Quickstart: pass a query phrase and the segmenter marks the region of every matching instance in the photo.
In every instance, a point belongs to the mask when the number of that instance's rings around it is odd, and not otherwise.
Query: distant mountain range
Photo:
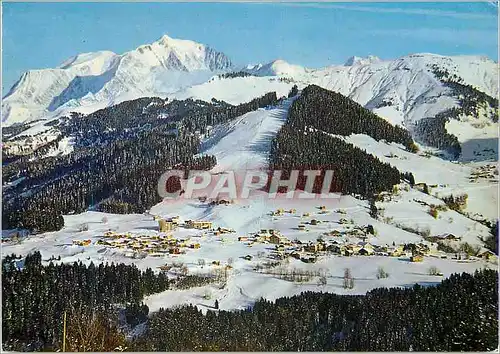
[[[271,91],[285,96],[295,83],[300,88],[313,84],[338,92],[352,99],[391,122],[413,130],[415,124],[423,118],[431,118],[451,108],[460,106],[460,94],[457,86],[449,85],[449,80],[493,99],[498,96],[498,64],[489,58],[478,56],[444,56],[433,54],[414,54],[391,60],[382,60],[372,55],[366,58],[350,57],[345,64],[313,69],[291,64],[281,59],[265,64],[236,67],[226,55],[202,44],[187,40],[173,39],[165,35],[155,42],[120,55],[107,51],[80,54],[66,61],[55,69],[32,70],[24,73],[4,98],[2,122],[4,126],[57,117],[72,111],[87,113],[127,100],[150,96],[177,98],[194,98],[209,101],[214,98],[236,104],[247,101]],[[491,121],[491,109],[479,102],[479,110],[474,118],[487,123]],[[226,79],[219,74],[228,72],[241,72],[247,74]],[[470,138],[461,126],[456,133],[466,139]],[[482,130],[471,134],[483,134]],[[462,120],[470,121],[465,115]]]

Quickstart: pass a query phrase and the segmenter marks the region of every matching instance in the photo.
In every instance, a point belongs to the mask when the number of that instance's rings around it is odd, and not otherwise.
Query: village
[[[473,253],[460,248],[461,237],[449,233],[427,237],[420,242],[408,243],[376,244],[377,233],[372,225],[355,225],[354,221],[343,217],[336,221],[337,227],[323,227],[320,233],[318,227],[321,225],[334,223],[317,219],[333,212],[345,216],[345,210],[328,211],[325,206],[318,206],[316,211],[297,214],[295,209],[285,210],[280,208],[268,214],[275,220],[287,214],[295,217],[300,220],[293,229],[295,237],[292,239],[283,234],[280,230],[267,228],[239,236],[232,228],[214,226],[211,221],[201,220],[190,220],[182,221],[179,216],[164,218],[154,214],[153,218],[157,223],[157,231],[152,234],[120,233],[111,230],[104,233],[94,244],[102,246],[120,249],[126,257],[134,258],[179,256],[200,249],[203,244],[202,240],[210,236],[221,242],[237,242],[249,248],[264,244],[269,258],[277,260],[292,258],[308,263],[314,263],[322,256],[354,257],[358,256],[403,257],[412,262],[423,262],[426,257],[453,259],[459,261],[484,259],[493,263],[497,262],[497,257],[492,251],[484,250]],[[73,244],[79,246],[88,246],[93,242],[89,239],[73,240]],[[304,240],[299,234],[318,234],[317,240]],[[253,259],[252,255],[235,255],[249,261]],[[179,229],[190,232],[187,236],[179,237]],[[214,260],[212,264],[217,264],[218,260]]]

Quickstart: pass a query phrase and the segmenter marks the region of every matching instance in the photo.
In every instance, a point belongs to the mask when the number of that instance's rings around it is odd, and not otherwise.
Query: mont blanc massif
[[[3,346],[5,350],[134,351],[482,351],[498,349],[498,231],[498,63],[486,57],[417,53],[391,59],[350,57],[344,64],[310,69],[280,59],[264,64],[236,65],[223,52],[189,40],[166,37],[121,54],[106,51],[78,54],[53,69],[32,70],[23,74],[2,101],[3,174],[2,245]],[[218,179],[240,171],[280,172],[289,179],[296,170],[301,191],[306,187],[306,170],[319,170],[312,198],[286,197],[286,189],[271,198],[266,184],[248,197],[209,193],[166,201],[159,193],[160,176],[170,170],[201,171]],[[321,198],[317,188],[331,170],[327,191],[335,197]]]

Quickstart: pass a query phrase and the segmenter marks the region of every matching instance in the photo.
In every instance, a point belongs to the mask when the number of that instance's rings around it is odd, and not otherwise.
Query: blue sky
[[[225,53],[237,64],[267,62],[281,57],[291,63],[312,67],[341,64],[350,56],[376,55],[386,60],[417,52],[429,52],[447,55],[470,54],[486,55],[498,62],[497,8],[489,3],[276,3],[267,4],[245,3],[3,3],[3,65],[2,86],[5,94],[26,70],[55,67],[68,58],[82,52],[109,50],[119,53],[134,49],[139,45],[152,42],[166,34],[174,38],[190,39],[210,46]]]

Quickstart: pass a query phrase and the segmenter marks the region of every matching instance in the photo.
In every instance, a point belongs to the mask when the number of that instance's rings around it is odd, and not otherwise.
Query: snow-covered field
[[[294,295],[307,290],[355,294],[361,294],[371,289],[384,286],[410,286],[417,282],[423,285],[438,283],[442,277],[426,275],[430,266],[436,266],[445,276],[457,272],[470,272],[485,267],[496,268],[496,265],[480,260],[463,261],[426,257],[422,263],[409,262],[408,257],[358,256],[321,256],[316,263],[304,263],[293,258],[283,265],[290,269],[325,270],[327,274],[327,285],[317,285],[317,277],[306,283],[295,283],[280,279],[275,275],[256,272],[253,268],[271,254],[275,245],[254,243],[250,248],[246,242],[239,242],[238,238],[265,228],[280,230],[289,240],[315,241],[327,231],[347,229],[338,222],[344,218],[360,226],[373,225],[377,235],[366,240],[373,244],[385,245],[421,242],[422,236],[400,229],[401,225],[416,228],[428,228],[431,236],[447,232],[462,236],[468,243],[481,244],[477,236],[485,236],[489,232],[483,225],[453,211],[441,211],[437,220],[428,214],[428,208],[415,200],[424,201],[429,204],[443,204],[435,195],[447,192],[458,193],[464,191],[469,195],[467,210],[489,217],[495,217],[497,200],[492,190],[498,187],[497,182],[486,181],[470,182],[468,178],[474,169],[474,165],[448,162],[433,156],[427,157],[406,152],[398,145],[378,142],[364,135],[353,135],[345,139],[403,171],[413,171],[416,181],[439,185],[428,195],[402,185],[398,194],[393,196],[391,201],[378,203],[384,214],[378,221],[370,217],[368,203],[350,196],[341,196],[331,199],[270,199],[262,192],[249,199],[238,199],[235,204],[212,206],[194,199],[160,203],[152,208],[149,214],[117,215],[94,212],[65,216],[65,226],[62,230],[30,237],[17,244],[3,244],[2,254],[25,254],[39,249],[44,259],[61,255],[61,262],[120,262],[137,265],[141,269],[157,267],[175,262],[187,265],[190,274],[211,272],[213,261],[220,261],[222,268],[231,257],[233,261],[226,285],[222,288],[212,285],[186,290],[171,290],[148,297],[145,301],[152,311],[162,307],[190,303],[198,305],[203,311],[212,306],[214,299],[219,299],[220,309],[233,309],[244,308],[262,297],[268,299]],[[229,169],[257,169],[265,166],[271,140],[284,122],[291,101],[287,100],[282,106],[248,113],[224,125],[217,127],[203,145],[201,152],[216,155],[218,162],[212,174]],[[172,217],[178,215],[183,219],[212,221],[215,227],[231,227],[237,232],[220,236],[198,230],[180,228],[173,232],[173,237],[199,243],[200,249],[186,249],[186,254],[139,258],[129,258],[124,250],[94,244],[109,230],[138,235],[156,235],[158,224],[151,216]],[[342,286],[344,268],[350,268],[355,279],[355,289],[345,290]],[[312,218],[322,220],[320,225],[307,225],[308,231],[298,231],[297,225]],[[296,209],[294,214],[286,213],[282,216],[272,216],[268,214],[277,208]],[[388,279],[376,279],[377,267],[383,267],[390,275]],[[72,240],[92,239],[90,246],[75,246]],[[326,205],[327,213],[319,214],[318,205]],[[88,231],[78,231],[82,223],[88,224]],[[203,299],[208,290],[212,295],[210,300]],[[206,264],[203,268],[197,262],[203,258]],[[251,261],[240,258],[247,255],[254,257]],[[311,213],[310,218],[302,215],[306,212]],[[332,236],[322,236],[331,241]]]

